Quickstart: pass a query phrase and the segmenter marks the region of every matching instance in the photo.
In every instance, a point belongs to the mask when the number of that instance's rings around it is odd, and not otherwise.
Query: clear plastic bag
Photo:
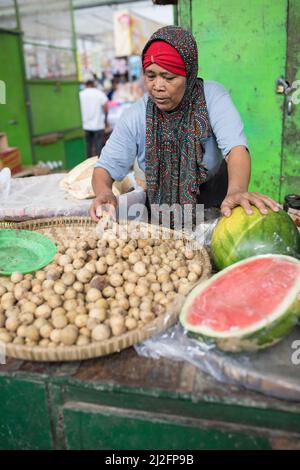
[[[212,235],[215,227],[218,221],[218,217],[214,219],[210,220],[204,220],[204,222],[200,224],[195,228],[194,232],[190,234],[192,239],[195,239],[201,246],[205,246],[206,248],[210,247]]]
[[[120,195],[117,199],[118,199],[118,218],[120,221],[125,220],[132,220],[140,218],[142,215],[146,200],[146,194],[142,187],[137,187],[135,190],[125,194]]]
[[[271,255],[262,255],[254,258],[249,258],[247,269],[244,263],[234,264],[224,277],[221,273],[213,277],[213,281],[208,283],[209,289],[204,288],[202,292],[197,291],[197,305],[193,304],[194,294],[188,298],[185,308],[189,308],[189,320],[183,315],[183,323],[192,332],[187,332],[179,323],[173,328],[158,336],[152,338],[135,348],[139,354],[157,358],[162,356],[181,361],[186,360],[221,381],[233,383],[279,398],[293,400],[300,400],[300,337],[299,314],[299,263],[291,258]],[[274,316],[277,306],[282,306],[281,315]],[[197,328],[193,322],[193,314],[197,319]],[[254,319],[256,328],[250,330]],[[244,329],[244,334],[239,333],[240,328]],[[220,330],[215,327],[217,320]],[[286,294],[290,295],[286,301]]]
[[[289,335],[276,345],[271,348],[257,352],[236,354],[223,353],[213,346],[198,341],[189,337],[181,325],[177,324],[163,333],[149,339],[142,343],[135,345],[135,350],[140,356],[151,357],[157,359],[162,357],[181,362],[187,361],[223,383],[229,383],[284,400],[300,401],[300,368],[298,359],[300,355],[296,348],[300,349],[300,326],[296,327]]]

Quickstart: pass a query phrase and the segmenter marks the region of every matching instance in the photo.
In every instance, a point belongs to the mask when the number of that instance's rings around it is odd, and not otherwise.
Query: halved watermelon
[[[213,342],[221,349],[228,351],[257,350],[274,344],[287,334],[296,323],[300,315],[300,261],[286,255],[260,255],[238,262],[194,287],[188,296],[183,306],[180,316],[180,321],[185,328],[200,340]]]

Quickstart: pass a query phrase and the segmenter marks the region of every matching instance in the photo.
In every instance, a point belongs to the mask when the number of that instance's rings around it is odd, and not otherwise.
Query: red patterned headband
[[[151,43],[150,45],[144,54],[143,61],[143,66],[144,70],[152,64],[154,63],[167,70],[177,75],[186,76],[187,74],[185,64],[183,59],[177,50],[172,46],[164,41],[157,40]]]

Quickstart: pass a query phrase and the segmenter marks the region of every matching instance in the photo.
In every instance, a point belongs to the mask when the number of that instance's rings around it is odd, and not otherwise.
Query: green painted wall
[[[63,168],[66,168],[66,162],[65,149],[63,137],[62,137],[50,143],[40,144],[34,144],[35,152],[36,162],[41,161],[45,162],[50,161],[63,161]]]
[[[66,140],[65,143],[66,165],[66,169],[71,169],[83,161],[86,157],[86,153],[85,140],[82,138],[76,138],[78,139]]]
[[[208,449],[212,450],[233,449],[238,450],[271,449],[268,439],[244,432],[230,432],[226,429],[217,429],[213,426],[209,429],[200,427],[198,423],[188,422],[188,420],[176,421],[171,417],[163,417],[153,412],[140,414],[135,412],[115,409],[107,410],[103,408],[84,404],[76,404],[64,409],[64,428],[66,439],[66,447],[70,450],[131,450],[140,449],[147,450],[156,449],[183,450]]]
[[[107,449],[111,450],[132,449],[187,449],[293,449],[299,447],[300,415],[299,402],[288,402],[216,382],[205,374],[195,372],[191,365],[187,368],[179,366],[179,371],[165,360],[156,365],[143,358],[136,358],[124,350],[120,355],[80,362],[58,363],[31,363],[12,359],[0,367],[0,449]],[[146,376],[150,374],[156,380],[155,384]]]
[[[7,133],[9,146],[20,148],[21,158],[23,164],[32,164],[32,152],[28,120],[24,87],[24,73],[21,48],[21,39],[19,34],[2,31],[0,29],[0,80],[4,81],[6,85],[6,104],[0,104],[0,131]]]
[[[45,162],[50,161],[62,161],[64,169],[71,169],[83,161],[86,157],[85,141],[83,135],[83,131],[69,133],[63,134],[59,134],[56,138],[54,134],[52,141],[49,137],[44,143],[40,142],[34,144],[36,162],[41,161]]]
[[[296,193],[300,194],[300,49],[299,45],[300,25],[300,0],[289,0],[288,19],[288,38],[287,65],[286,76],[291,84],[297,80],[299,81],[297,89],[293,89],[294,97],[297,101],[293,106],[292,113],[290,117],[284,112],[283,148],[282,159],[282,165],[281,200],[287,193]]]
[[[77,82],[49,81],[39,81],[28,81],[32,114],[33,116],[33,135],[38,135],[70,129],[77,128],[82,128],[81,116],[79,98],[79,85]]]
[[[283,118],[282,109],[284,97],[275,93],[275,82],[278,77],[285,74],[286,52],[287,44],[286,40],[287,0],[252,0],[250,3],[246,0],[180,0],[179,8],[180,24],[184,27],[191,29],[197,40],[199,51],[199,75],[205,79],[219,81],[229,90],[245,124],[245,131],[248,138],[252,159],[252,176],[250,189],[267,193],[278,200],[280,189],[282,139],[282,126]]]
[[[33,118],[33,132],[36,140],[36,136],[46,136],[52,133],[57,134],[57,137],[46,137],[45,143],[35,142],[35,154],[36,162],[40,161],[50,161],[59,160],[63,162],[63,169],[71,169],[79,163],[85,158],[85,147],[84,134],[82,127],[79,97],[79,85],[77,82],[63,81],[28,81],[32,114]]]
[[[42,450],[51,449],[53,445],[51,433],[51,425],[49,417],[46,389],[44,383],[33,382],[25,379],[5,378],[1,380],[0,395],[1,410],[0,425],[0,433],[1,437],[0,444],[0,449],[5,450],[33,450],[37,449]]]

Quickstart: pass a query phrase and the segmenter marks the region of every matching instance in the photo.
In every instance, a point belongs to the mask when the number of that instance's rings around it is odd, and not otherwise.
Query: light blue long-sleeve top
[[[103,168],[108,171],[113,180],[120,181],[126,176],[132,167],[136,158],[140,169],[145,172],[146,114],[146,107],[148,98],[148,94],[145,95],[124,112],[117,123],[111,135],[101,153],[100,157],[96,163],[96,167]],[[210,138],[205,143],[204,150],[203,163],[208,170],[208,180],[217,172],[222,160],[230,151],[234,147],[240,145],[247,147],[247,141],[243,129],[243,123],[239,114],[227,90],[219,83],[212,81],[204,81],[204,90],[208,113],[211,126],[213,132]]]

